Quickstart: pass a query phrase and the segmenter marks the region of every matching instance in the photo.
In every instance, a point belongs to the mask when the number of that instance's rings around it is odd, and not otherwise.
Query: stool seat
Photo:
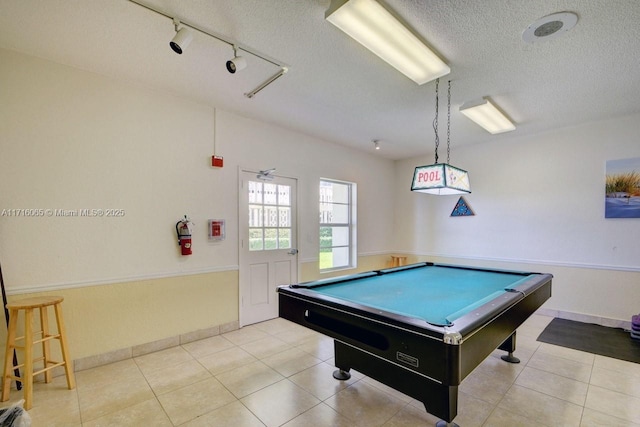
[[[33,392],[33,376],[44,373],[45,382],[49,383],[52,379],[51,370],[59,366],[64,367],[69,390],[75,388],[75,381],[68,348],[62,314],[61,304],[64,298],[60,296],[40,296],[21,299],[9,303],[5,306],[9,311],[9,321],[3,374],[1,402],[9,399],[11,380],[15,380],[23,385],[24,391],[24,408],[28,410],[32,408]],[[51,360],[49,342],[56,338],[59,342],[63,361],[58,361]],[[57,334],[51,334],[49,330],[48,307],[54,307],[57,327]],[[21,311],[24,311],[24,336],[16,337],[18,317]],[[36,308],[39,312],[41,331],[33,331],[33,312]],[[23,363],[15,365],[11,358],[15,350],[23,350]],[[42,344],[42,357],[34,358],[33,349],[34,344]],[[42,362],[44,366],[41,370],[34,371],[34,362]],[[21,367],[23,371],[23,377],[18,376],[18,371]],[[21,346],[15,344],[19,340],[25,343]],[[11,374],[13,370],[17,375]],[[33,337],[39,335],[39,338]]]
[[[17,310],[24,309],[31,309],[43,307],[61,303],[65,299],[60,296],[40,296],[38,297],[32,297],[23,299],[9,303],[6,306],[8,310],[17,309]]]

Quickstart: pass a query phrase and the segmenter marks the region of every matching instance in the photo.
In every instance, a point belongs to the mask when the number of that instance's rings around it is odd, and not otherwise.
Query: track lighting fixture
[[[246,59],[241,56],[238,56],[237,53],[238,48],[234,44],[233,48],[234,52],[234,58],[226,62],[226,67],[229,73],[233,74],[237,71],[241,71],[247,67]]]
[[[286,67],[282,67],[282,69],[268,79],[253,90],[244,94],[247,98],[252,98],[259,92],[265,88],[276,80],[281,77],[288,72],[288,68]]]
[[[246,61],[243,57],[237,56],[237,51],[241,50],[255,57],[273,65],[279,68],[277,72],[253,90],[244,94],[248,98],[252,98],[259,92],[279,78],[283,76],[288,70],[288,66],[280,62],[246,46],[241,46],[239,43],[221,35],[213,33],[195,25],[171,16],[164,12],[138,0],[129,0],[129,2],[162,16],[172,20],[175,28],[176,34],[170,43],[170,47],[178,54],[182,54],[192,40],[193,36],[190,30],[194,30],[233,47],[234,51],[234,58],[226,62],[227,69],[230,73],[234,73],[247,67]]]
[[[193,35],[188,29],[184,27],[180,28],[180,21],[174,18],[173,20],[176,34],[169,44],[172,50],[178,54],[182,54],[187,47],[193,39]]]
[[[371,142],[373,142],[375,150],[380,150],[379,140],[374,140]]]

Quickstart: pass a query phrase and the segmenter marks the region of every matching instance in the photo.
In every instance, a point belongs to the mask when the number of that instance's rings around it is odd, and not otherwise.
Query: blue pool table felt
[[[456,319],[499,296],[526,280],[528,276],[498,272],[492,272],[451,268],[436,266],[411,269],[339,283],[316,287],[312,289],[322,294],[393,313],[421,319],[429,323],[442,326],[454,324]]]

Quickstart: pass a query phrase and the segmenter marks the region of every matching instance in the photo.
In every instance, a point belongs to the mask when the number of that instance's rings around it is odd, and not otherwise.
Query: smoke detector
[[[537,20],[526,28],[522,35],[523,40],[528,43],[550,40],[558,37],[570,30],[576,25],[578,18],[576,14],[571,12],[559,12],[544,17]]]

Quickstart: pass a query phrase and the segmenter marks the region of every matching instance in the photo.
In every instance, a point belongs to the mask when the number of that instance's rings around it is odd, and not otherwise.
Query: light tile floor
[[[282,319],[275,319],[221,335],[154,353],[76,373],[77,389],[67,391],[64,377],[57,377],[52,384],[36,383],[33,408],[29,411],[33,426],[95,427],[100,426],[272,427],[433,426],[437,419],[427,413],[421,403],[356,372],[345,383],[332,379],[333,340]],[[640,365],[537,342],[536,338],[550,321],[550,317],[535,315],[519,328],[516,355],[523,361],[516,365],[503,362],[497,350],[465,379],[459,388],[459,414],[455,421],[462,426],[640,426]],[[11,391],[11,401],[21,399],[21,392]]]

